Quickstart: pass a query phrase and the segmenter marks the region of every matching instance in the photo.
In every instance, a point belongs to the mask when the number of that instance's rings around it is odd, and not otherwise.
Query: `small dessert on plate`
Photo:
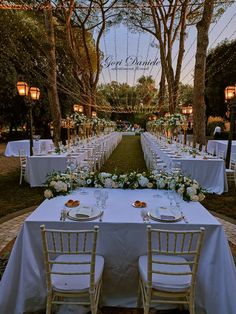
[[[146,202],[140,201],[141,200],[136,200],[132,205],[137,208],[145,208],[147,206]]]
[[[78,207],[80,205],[80,201],[78,200],[70,200],[72,199],[68,200],[65,204],[66,206],[71,208],[76,207]]]

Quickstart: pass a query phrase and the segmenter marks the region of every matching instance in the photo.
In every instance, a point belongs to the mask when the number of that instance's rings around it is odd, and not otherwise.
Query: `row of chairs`
[[[122,136],[117,136],[117,134],[111,134],[99,139],[97,139],[96,142],[86,143],[77,150],[78,155],[81,153],[85,153],[87,157],[80,161],[79,162],[79,158],[76,158],[75,154],[68,154],[67,159],[67,168],[73,172],[82,169],[86,169],[90,171],[94,171],[99,170],[104,163],[111,154],[121,140]],[[21,185],[24,177],[26,176],[27,158],[25,150],[19,150],[20,166],[21,167],[20,178],[19,184]]]
[[[144,314],[148,314],[151,307],[157,304],[175,304],[188,306],[190,314],[195,314],[194,299],[195,295],[196,277],[201,249],[204,235],[204,227],[199,230],[159,230],[147,225],[147,254],[139,257],[138,263],[139,275],[139,285],[138,306],[141,307],[141,298],[143,304]],[[97,313],[102,282],[102,276],[104,268],[104,257],[96,254],[96,250],[99,227],[95,225],[93,230],[57,230],[47,229],[42,224],[41,229],[47,287],[47,301],[46,314],[51,313],[53,304],[77,304],[86,306],[90,306],[91,314]]]

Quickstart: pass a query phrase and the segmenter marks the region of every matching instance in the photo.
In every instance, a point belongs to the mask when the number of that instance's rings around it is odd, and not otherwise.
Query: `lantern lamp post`
[[[30,156],[34,155],[33,154],[33,127],[32,108],[32,101],[38,100],[40,96],[40,89],[36,87],[30,87],[27,83],[23,82],[17,82],[17,86],[18,94],[21,96],[25,97],[25,102],[29,109],[30,127]]]
[[[232,86],[230,86],[226,87],[224,91],[225,93],[225,100],[228,104],[229,105],[230,119],[230,130],[228,138],[227,152],[226,157],[226,168],[229,168],[231,153],[231,149],[233,137],[234,133],[235,135],[236,128],[235,124],[236,120],[236,85]]]
[[[83,106],[78,104],[74,104],[73,107],[74,112],[83,113],[84,109],[84,107]]]

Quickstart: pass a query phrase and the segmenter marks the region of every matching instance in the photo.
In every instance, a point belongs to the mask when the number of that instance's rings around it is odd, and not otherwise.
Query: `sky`
[[[152,43],[154,38],[149,34],[144,33],[140,34],[136,33],[132,33],[123,25],[110,29],[103,37],[101,41],[101,50],[103,51],[104,55],[103,69],[100,78],[100,83],[109,83],[112,81],[117,81],[120,83],[127,83],[130,85],[135,85],[139,77],[150,75],[155,79],[157,86],[159,82],[161,73],[160,66],[158,49],[153,47]],[[208,49],[212,49],[225,39],[233,40],[236,39],[236,2],[230,6],[217,22],[211,25],[209,33],[209,44]],[[181,78],[181,82],[185,84],[193,84],[193,79],[197,36],[196,27],[194,26],[189,28],[185,44],[185,54],[182,67]],[[173,52],[173,59],[176,55],[176,49]],[[146,65],[142,64],[147,61]]]

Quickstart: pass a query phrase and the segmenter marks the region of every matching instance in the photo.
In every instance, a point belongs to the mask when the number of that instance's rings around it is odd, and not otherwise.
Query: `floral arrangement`
[[[51,198],[58,195],[66,195],[72,190],[78,187],[114,188],[133,189],[142,189],[146,188],[153,189],[165,189],[174,190],[182,196],[184,200],[191,201],[202,201],[205,197],[205,190],[201,188],[197,181],[183,175],[163,172],[154,171],[150,173],[142,173],[132,172],[128,174],[110,173],[103,172],[97,173],[84,170],[73,174],[67,173],[63,174],[54,172],[48,176],[46,183],[47,188],[43,195],[47,198]]]
[[[73,121],[76,126],[79,126],[85,123],[86,121],[87,123],[87,117],[82,113],[75,112],[75,113],[71,115],[71,117]]]
[[[53,171],[52,173],[47,176],[47,179],[45,183],[46,187],[46,189],[44,193],[45,198],[49,199],[59,195],[65,195],[69,194],[71,190],[75,189],[78,185],[77,180],[77,174],[68,172],[64,173]]]
[[[113,121],[110,121],[103,118],[95,117],[90,118],[86,117],[83,113],[74,112],[70,117],[72,120],[74,124],[74,125],[79,126],[86,123],[90,123],[95,127],[101,125],[102,125],[105,127],[113,127],[117,124]]]
[[[185,116],[179,113],[174,113],[176,114],[172,114],[166,118],[166,124],[167,128],[173,128],[180,127],[183,123],[185,120]]]

